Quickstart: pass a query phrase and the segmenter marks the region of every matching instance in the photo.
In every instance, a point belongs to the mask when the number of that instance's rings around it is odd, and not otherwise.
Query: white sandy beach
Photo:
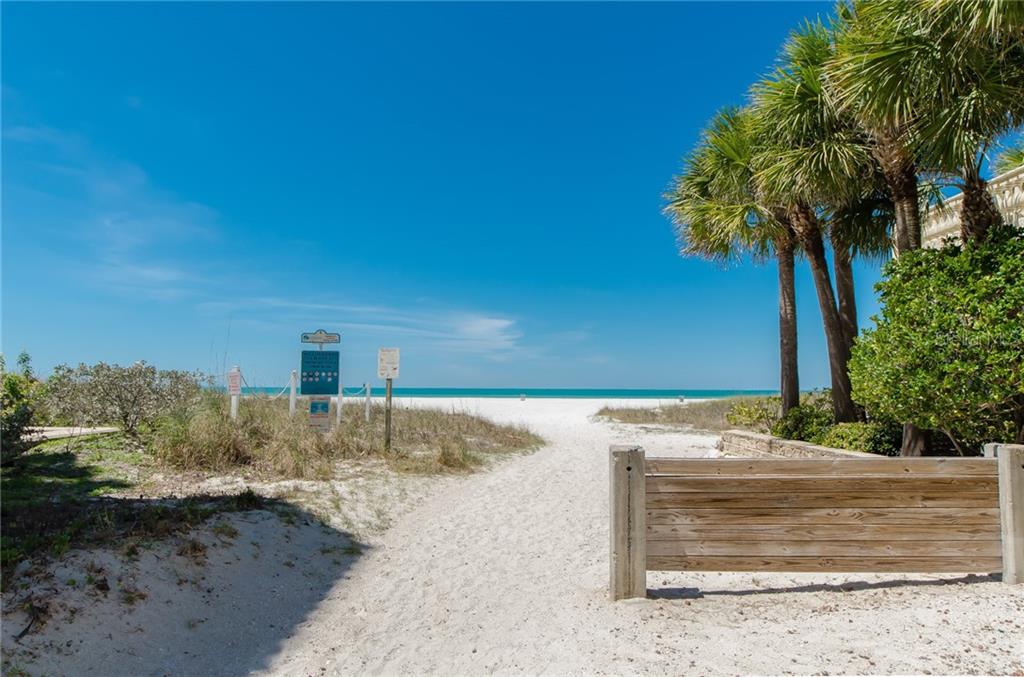
[[[640,442],[651,455],[714,456],[716,437],[609,423],[592,418],[604,401],[543,399],[402,400],[401,405],[451,408],[529,426],[549,441],[545,448],[473,475],[440,481],[439,488],[399,510],[397,520],[360,556],[316,564],[316,552],[339,539],[312,525],[282,537],[269,516],[231,517],[244,536],[212,553],[203,582],[176,585],[171,574],[139,578],[148,598],[126,611],[113,600],[26,637],[37,654],[26,670],[70,674],[433,674],[809,674],[842,673],[1021,674],[1024,670],[1024,586],[1007,586],[988,576],[902,574],[876,575],[650,573],[651,599],[608,602],[608,445]],[[166,568],[175,557],[156,550],[147,566]],[[3,629],[5,646],[23,625],[21,618]],[[250,553],[263,538],[260,559]]]

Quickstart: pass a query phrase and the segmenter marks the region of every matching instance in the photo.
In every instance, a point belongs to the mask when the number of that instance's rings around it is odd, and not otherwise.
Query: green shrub
[[[18,358],[20,372],[8,372],[2,356],[0,356],[0,373],[2,373],[2,389],[0,389],[0,465],[8,465],[29,447],[24,437],[36,423],[36,416],[43,386],[34,378],[28,353],[22,353]]]
[[[781,397],[751,397],[740,399],[733,404],[726,415],[726,419],[731,425],[760,432],[768,432],[778,423],[781,417],[782,402]]]
[[[810,441],[821,435],[834,424],[834,417],[830,406],[823,405],[824,401],[819,398],[794,407],[775,423],[770,430],[773,435],[787,439]]]
[[[849,422],[836,424],[824,430],[810,441],[816,444],[841,449],[861,451],[890,456],[896,456],[900,455],[902,429],[900,424],[872,422]]]
[[[962,453],[978,452],[984,442],[1024,442],[1024,235],[1008,228],[993,229],[985,242],[969,242],[964,246],[950,245],[940,250],[914,250],[888,263],[878,289],[883,307],[875,328],[863,332],[855,346],[849,366],[854,398],[869,410],[889,419],[908,422],[925,429],[941,430]]]
[[[62,364],[56,367],[47,384],[47,403],[54,417],[71,425],[118,425],[128,434],[137,435],[141,426],[152,424],[157,418],[182,413],[199,400],[202,388],[210,380],[199,373],[170,370],[159,370],[141,360],[127,367],[100,362],[94,365],[81,364],[74,368]]]

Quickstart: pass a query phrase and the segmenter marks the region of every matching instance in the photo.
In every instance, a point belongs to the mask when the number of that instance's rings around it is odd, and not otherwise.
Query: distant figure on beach
[[[525,401],[526,399],[526,395],[525,393],[521,393],[520,395],[520,399],[521,401]]]

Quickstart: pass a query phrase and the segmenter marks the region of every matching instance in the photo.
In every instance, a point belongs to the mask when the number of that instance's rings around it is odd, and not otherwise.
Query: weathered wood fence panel
[[[842,572],[1003,572],[1004,582],[1024,583],[1024,446],[996,445],[995,458],[743,459],[646,459],[641,448],[613,447],[611,455],[611,598],[645,596],[647,570]]]

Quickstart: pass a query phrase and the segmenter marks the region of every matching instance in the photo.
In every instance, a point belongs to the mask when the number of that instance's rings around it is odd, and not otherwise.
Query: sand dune
[[[227,540],[208,527],[194,536],[208,545],[205,564],[180,556],[178,543],[159,544],[129,564],[102,552],[78,552],[38,580],[54,588],[50,622],[18,643],[12,637],[28,623],[25,610],[5,608],[4,646],[17,649],[7,667],[48,674],[147,675],[339,674],[625,674],[934,673],[1019,674],[1024,671],[1024,586],[1007,586],[988,576],[650,573],[651,599],[608,602],[608,445],[640,442],[652,455],[714,456],[717,437],[608,423],[592,416],[606,402],[591,400],[426,399],[401,401],[401,405],[449,408],[528,425],[549,442],[534,454],[511,458],[475,475],[443,479],[396,508],[394,524],[358,548],[344,532],[301,515],[285,524],[273,513],[253,512],[224,517],[239,533]],[[81,583],[95,564],[110,578],[111,592],[100,594]],[[134,589],[146,594],[127,606],[122,599]]]

